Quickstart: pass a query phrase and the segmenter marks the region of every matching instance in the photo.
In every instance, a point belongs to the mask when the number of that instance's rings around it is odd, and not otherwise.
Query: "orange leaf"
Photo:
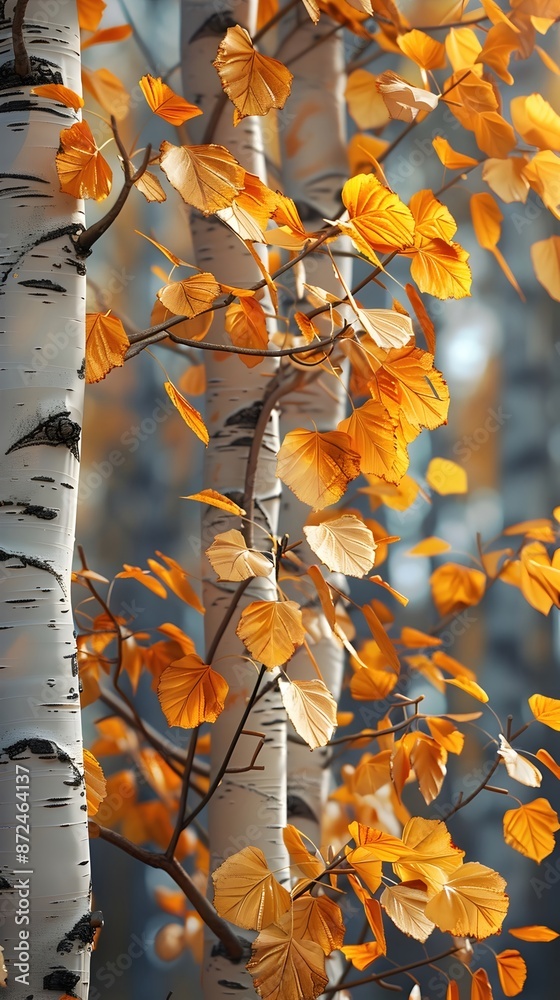
[[[425,307],[422,299],[419,293],[412,284],[408,283],[405,286],[405,291],[414,311],[415,315],[424,335],[428,352],[435,356],[436,343],[435,328],[434,324]]]
[[[482,939],[499,932],[508,909],[508,898],[504,891],[506,882],[497,872],[477,862],[468,862],[452,872],[443,888],[430,899],[426,907],[426,916],[434,922],[442,930],[457,936],[473,937]]]
[[[204,722],[215,722],[222,711],[229,688],[224,678],[196,654],[189,654],[174,662],[162,672],[158,687],[158,697],[163,711],[170,726],[180,726],[184,728],[193,728]]]
[[[524,855],[531,858],[539,863],[554,850],[555,843],[554,834],[560,827],[557,814],[546,799],[538,798],[515,809],[509,810],[504,814],[503,821],[504,840],[510,846]]]
[[[342,191],[342,200],[349,214],[349,222],[340,224],[340,228],[350,236],[358,250],[377,263],[377,257],[370,251],[390,252],[396,249],[400,250],[412,244],[414,239],[414,219],[410,210],[396,195],[380,183],[373,174],[359,174],[346,182]]]
[[[231,499],[211,489],[207,489],[197,493],[182,498],[196,501],[224,510],[230,514],[241,516],[247,512]]]
[[[446,563],[434,571],[430,578],[430,584],[434,602],[440,615],[444,616],[453,611],[458,611],[478,603],[484,595],[486,584],[486,575],[479,570],[469,568],[456,563]]]
[[[84,106],[84,99],[74,91],[67,87],[60,84],[44,84],[33,88],[32,93],[37,95],[57,102],[65,106],[74,108],[76,110]]]
[[[464,735],[448,719],[437,717],[427,717],[426,720],[428,727],[434,739],[449,752],[457,754],[461,754],[464,743]]]
[[[448,459],[438,458],[431,458],[426,474],[426,481],[430,488],[439,494],[444,496],[452,494],[459,494],[466,493],[468,488],[467,483],[467,476],[465,470],[454,462]]]
[[[530,249],[533,266],[537,279],[553,299],[560,302],[560,236],[554,235],[546,239],[535,242]]]
[[[154,559],[148,559],[148,564],[151,570],[160,577],[167,586],[183,601],[204,615],[204,608],[201,603],[192,587],[188,581],[187,574],[177,562],[171,557],[165,555],[159,551],[155,553],[165,562],[166,566],[163,566]]]
[[[154,202],[160,203],[166,200],[167,196],[158,178],[150,170],[145,170],[143,174],[134,183],[135,186],[146,199],[149,203]]]
[[[290,894],[275,878],[269,869],[263,852],[259,848],[248,846],[227,859],[213,872],[212,879],[214,886],[214,905],[219,915],[240,927],[259,931],[270,924],[278,923],[283,914],[290,908],[291,900]]]
[[[353,409],[352,414],[337,425],[338,429],[349,435],[354,449],[360,456],[360,467],[362,472],[380,477],[397,484],[406,470],[408,463],[408,457],[404,448],[399,448],[395,422],[383,404],[377,400],[369,399],[361,406]]]
[[[105,0],[77,0],[79,24],[80,28],[90,31],[96,31],[106,6]]]
[[[273,563],[262,553],[252,548],[248,548],[242,533],[237,529],[230,530],[216,535],[206,554],[213,568],[218,575],[219,580],[238,582],[256,577],[269,577],[273,568]]]
[[[527,158],[514,156],[506,159],[490,158],[482,166],[482,177],[492,190],[496,194],[506,203],[517,202],[526,203],[530,184],[524,174],[524,169],[527,165]]]
[[[56,156],[56,167],[60,182],[60,190],[77,198],[93,198],[99,202],[107,197],[111,190],[112,176],[111,168],[99,151],[87,122],[81,121],[60,132],[60,148]]]
[[[160,165],[173,187],[177,190],[185,202],[207,215],[230,205],[243,188],[244,178],[244,171],[238,162],[224,146],[214,144],[198,146],[175,146],[165,140],[160,147],[161,152]]]
[[[395,873],[402,881],[413,881],[420,878],[427,886],[431,894],[441,890],[451,874],[460,868],[463,862],[464,852],[455,846],[443,821],[414,817],[407,821],[402,834],[402,840],[410,852],[410,856],[393,865]]]
[[[122,366],[124,362],[124,358],[130,344],[122,323],[119,318],[99,313],[87,313],[86,318],[86,380],[88,384],[99,382],[115,367]]]
[[[556,154],[549,150],[545,150],[536,154],[529,163],[524,165],[523,176],[530,182],[531,186],[543,201],[545,205],[557,219],[560,218],[560,199],[559,195],[560,159]]]
[[[209,309],[210,305],[221,292],[221,287],[210,272],[202,272],[189,278],[167,284],[158,291],[157,295],[163,306],[175,315],[181,315],[191,318]]]
[[[118,122],[122,121],[128,114],[131,98],[130,92],[119,78],[109,70],[103,67],[97,70],[90,70],[82,65],[82,82],[84,89],[89,92],[105,111],[113,115]]]
[[[493,992],[485,968],[479,968],[474,974],[471,983],[471,989],[470,1000],[493,1000]]]
[[[557,731],[560,731],[560,700],[547,697],[543,695],[535,694],[528,699],[529,706],[534,717],[538,721]]]
[[[243,298],[237,303],[232,304],[227,308],[225,316],[225,328],[234,346],[266,351],[268,344],[268,334],[264,310],[260,303],[254,298]],[[264,356],[239,354],[239,358],[246,367],[251,368],[259,364],[264,360]]]
[[[166,121],[173,125],[178,126],[202,113],[201,109],[187,101],[176,93],[166,84],[159,77],[155,78],[148,74],[141,78],[139,85],[144,96],[151,110]]]
[[[469,297],[472,280],[470,268],[467,262],[469,255],[458,243],[450,243],[439,238],[421,242],[421,246],[406,254],[412,258],[410,273],[420,290],[440,299],[457,298]]]
[[[329,955],[332,951],[341,947],[343,942],[345,928],[340,907],[332,900],[325,895],[314,897],[307,894],[293,900],[292,915],[294,935],[299,940],[304,938],[315,942],[321,947],[325,955]]]
[[[143,570],[139,567],[132,566],[127,563],[123,564],[124,570],[116,575],[115,578],[134,579],[161,598],[167,598],[167,591],[161,582],[150,575],[148,571]]]
[[[556,778],[560,779],[560,766],[548,752],[546,749],[539,749],[536,754],[537,759],[545,766],[547,767]]]
[[[386,106],[376,87],[376,77],[365,69],[357,69],[349,74],[346,85],[345,96],[349,112],[360,130],[381,128],[389,122],[389,114]]]
[[[283,840],[290,857],[292,864],[296,865],[304,877],[314,879],[322,873],[325,867],[324,863],[315,855],[311,853],[305,845],[302,835],[298,829],[292,825],[287,825],[283,830]]]
[[[133,31],[131,24],[123,24],[99,30],[85,39],[81,40],[81,52],[94,45],[117,42],[124,40],[132,35]],[[80,0],[77,1],[79,6]]]
[[[484,703],[488,702],[489,696],[475,681],[463,676],[461,676],[454,679],[445,679],[446,684],[456,687],[480,701]]]
[[[251,115],[265,116],[273,108],[282,109],[290,93],[293,75],[281,62],[269,56],[262,55],[255,50],[249,33],[238,25],[229,28],[219,46],[217,56],[213,64],[218,72],[224,91],[235,106],[234,126],[244,118]]]
[[[431,557],[451,550],[451,545],[443,539],[433,536],[424,539],[408,551],[407,555],[412,556],[416,556]]]
[[[514,949],[508,949],[496,954],[496,960],[501,987],[505,995],[509,997],[517,996],[523,989],[527,974],[526,963],[518,951]]]
[[[301,610],[298,604],[293,601],[256,601],[249,604],[243,611],[235,633],[245,644],[252,656],[270,668],[283,665],[287,662],[304,639],[305,631],[303,626]]]
[[[519,96],[512,99],[510,108],[513,124],[515,128],[526,142],[543,149],[560,149],[560,117],[540,94],[535,93],[529,96]]]
[[[397,37],[397,43],[402,52],[423,69],[428,70],[439,69],[445,66],[446,57],[444,44],[431,37],[421,30],[414,29]]]
[[[106,796],[107,791],[105,778],[101,766],[94,755],[88,750],[84,748],[84,777],[86,789],[86,795],[88,814],[89,818],[95,816],[98,811],[99,807]]]
[[[285,928],[272,924],[261,931],[253,945],[252,957],[247,967],[253,977],[255,990],[267,1000],[313,1000],[322,994],[328,982],[328,978],[325,972],[325,956],[321,946],[306,938],[298,940],[291,928],[291,923],[286,922]]]
[[[310,431],[300,428],[287,434],[279,451],[277,462],[277,475],[295,494],[301,501],[316,509],[322,509],[340,500],[344,494],[349,483],[360,474],[360,457],[352,448],[349,435],[339,431],[324,432]]]
[[[452,170],[463,170],[469,167],[478,165],[478,161],[474,158],[468,155],[456,152],[450,145],[447,139],[442,136],[438,136],[431,141],[437,156],[445,167]]]
[[[303,532],[312,550],[331,571],[357,577],[361,577],[368,573],[374,565],[376,544],[372,533],[360,518],[352,514],[341,514],[337,511],[334,515],[331,513],[311,514],[303,528]]]
[[[176,388],[171,382],[165,381],[164,387],[168,395],[184,421],[203,443],[207,446],[209,441],[209,433],[200,414]]]
[[[560,934],[543,925],[529,925],[521,927],[509,929],[509,933],[516,938],[529,942],[548,942],[557,939]]]
[[[398,674],[400,666],[398,655],[392,642],[389,638],[380,620],[371,605],[363,605],[361,609],[368,625],[375,640],[387,661]]]

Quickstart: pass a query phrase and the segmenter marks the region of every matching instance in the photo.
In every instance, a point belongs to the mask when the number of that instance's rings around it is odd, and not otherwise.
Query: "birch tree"
[[[1,285],[3,324],[1,355],[2,418],[0,428],[0,452],[2,456],[0,638],[2,676],[0,809],[3,917],[1,935],[11,997],[52,997],[52,991],[87,997],[90,947],[97,919],[90,913],[90,869],[76,650],[70,601],[70,575],[74,543],[84,380],[85,328],[85,263],[75,241],[85,226],[82,202],[61,192],[55,164],[61,128],[70,128],[81,118],[78,110],[61,105],[49,95],[49,85],[62,85],[79,94],[81,90],[77,9],[74,0],[61,0],[54,4],[8,0],[0,5],[1,60],[0,89],[3,137],[0,144],[2,211]]]

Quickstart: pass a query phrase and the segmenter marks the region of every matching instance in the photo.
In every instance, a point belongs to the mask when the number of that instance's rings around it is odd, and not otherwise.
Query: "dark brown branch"
[[[31,73],[31,65],[28,53],[25,44],[23,33],[23,26],[28,0],[17,0],[13,16],[12,25],[12,40],[14,55],[14,68],[15,72],[21,79],[25,79],[29,77]]]
[[[374,982],[379,982],[390,977],[439,961],[455,953],[460,949],[453,947],[439,954],[380,973],[365,977],[346,984],[345,989],[350,990],[359,986]],[[323,996],[328,997],[332,997],[338,988],[337,986],[324,990]]]
[[[169,859],[173,858],[178,841],[182,832],[186,811],[189,790],[199,728],[197,725],[191,732],[186,761],[182,779],[182,785],[177,818],[174,830],[166,851],[166,855]]]
[[[85,256],[90,252],[91,248],[101,237],[117,218],[125,204],[132,188],[141,177],[147,169],[151,154],[151,145],[147,146],[141,163],[137,170],[133,173],[131,169],[131,164],[126,150],[119,135],[115,118],[111,115],[111,125],[115,141],[121,156],[125,178],[123,186],[115,202],[104,216],[85,230],[77,237],[75,244],[78,252]]]
[[[95,821],[90,821],[91,834],[112,844],[149,867],[165,871],[182,891],[205,923],[223,944],[230,958],[237,960],[241,959],[244,953],[243,946],[229,925],[218,914],[210,902],[199,890],[189,875],[175,858],[169,859],[166,855],[153,852],[133,843],[115,831],[98,825]]]
[[[460,793],[459,799],[456,805],[446,812],[441,818],[445,822],[475,798],[489,783],[491,777],[495,772],[501,762],[502,757],[498,757],[485,777],[479,784],[475,790],[466,798],[462,798],[462,793]]]
[[[156,327],[150,328],[154,333],[149,330],[141,332],[141,336],[133,335],[129,338],[131,345],[124,359],[129,360],[146,348],[159,341],[168,338],[178,345],[196,349],[241,355],[257,356],[268,358],[275,358],[315,352],[323,348],[332,348],[344,330],[339,331],[332,337],[289,348],[264,350],[249,348],[243,348],[232,345],[195,341],[178,337],[169,331],[170,321],[166,324],[160,324]],[[176,321],[183,321],[186,317],[175,317]]]

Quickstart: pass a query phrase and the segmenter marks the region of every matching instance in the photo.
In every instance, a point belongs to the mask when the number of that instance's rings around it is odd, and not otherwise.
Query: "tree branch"
[[[29,77],[31,73],[31,65],[28,53],[26,47],[23,34],[23,26],[26,10],[29,0],[17,0],[14,11],[12,23],[12,39],[14,55],[14,68],[15,72],[22,80]]]
[[[390,977],[439,961],[459,951],[460,949],[453,947],[439,954],[380,973],[362,978],[346,984],[345,989],[350,990],[359,986],[374,982],[379,982]],[[337,986],[331,988],[327,988],[322,995],[326,997],[332,997],[338,988]]]

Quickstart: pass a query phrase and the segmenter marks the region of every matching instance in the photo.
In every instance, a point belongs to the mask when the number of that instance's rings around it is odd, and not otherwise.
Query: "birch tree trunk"
[[[92,936],[87,811],[83,774],[80,707],[70,595],[70,576],[74,539],[83,390],[85,267],[74,250],[73,237],[83,226],[83,205],[60,193],[55,161],[60,131],[78,120],[75,112],[49,99],[31,95],[31,85],[60,82],[80,93],[79,35],[75,0],[28,3],[22,34],[31,62],[24,77],[15,72],[11,28],[15,2],[0,3],[0,104],[2,131],[0,146],[0,195],[2,199],[0,282],[2,329],[0,344],[1,419],[0,424],[0,666],[3,674],[0,708],[0,878],[2,914],[0,935],[8,968],[8,996],[38,1000],[66,993],[87,997],[90,944]]]
[[[263,850],[270,867],[282,879],[287,860],[281,832],[286,822],[286,715],[278,692],[272,689],[258,702],[248,719],[246,728],[264,734],[265,742],[257,763],[265,769],[225,775],[209,807],[209,834],[212,870],[242,847],[253,845]],[[211,436],[205,462],[204,484],[242,502],[248,458],[267,385],[278,368],[275,362],[267,360],[256,368],[248,368],[235,357],[222,358],[206,354],[206,421]],[[238,23],[252,31],[256,18],[257,2],[225,2],[216,7],[200,0],[182,0],[182,58],[185,96],[199,105],[206,113],[189,124],[196,142],[203,141],[204,131],[222,94],[219,78],[212,65],[218,46],[228,27]],[[214,663],[231,686],[224,711],[212,727],[211,780],[218,772],[258,677],[234,631],[240,609],[250,601],[276,599],[274,582],[263,578],[250,584],[220,642]],[[202,218],[193,213],[191,223],[198,266],[215,274],[219,280],[244,288],[260,280],[261,273],[238,239],[215,217]],[[278,447],[278,416],[275,410],[268,422],[259,454],[255,493],[255,518],[271,533],[276,534],[280,492],[275,470]],[[233,106],[227,101],[209,141],[224,144],[246,169],[266,179],[260,125],[253,117],[232,128]],[[205,997],[215,1000],[242,994],[249,1000],[257,997],[243,963],[236,965],[210,940],[207,944],[203,981]],[[215,583],[215,574],[205,562],[203,596],[207,648],[211,646],[232,599],[236,585]],[[214,508],[207,508],[202,525],[203,548],[207,548],[217,533],[236,526],[231,517]],[[255,737],[242,736],[229,767],[247,767],[255,747]],[[223,329],[223,314],[217,313],[212,328],[212,339],[230,341]],[[255,533],[256,547],[263,548],[263,533]]]

